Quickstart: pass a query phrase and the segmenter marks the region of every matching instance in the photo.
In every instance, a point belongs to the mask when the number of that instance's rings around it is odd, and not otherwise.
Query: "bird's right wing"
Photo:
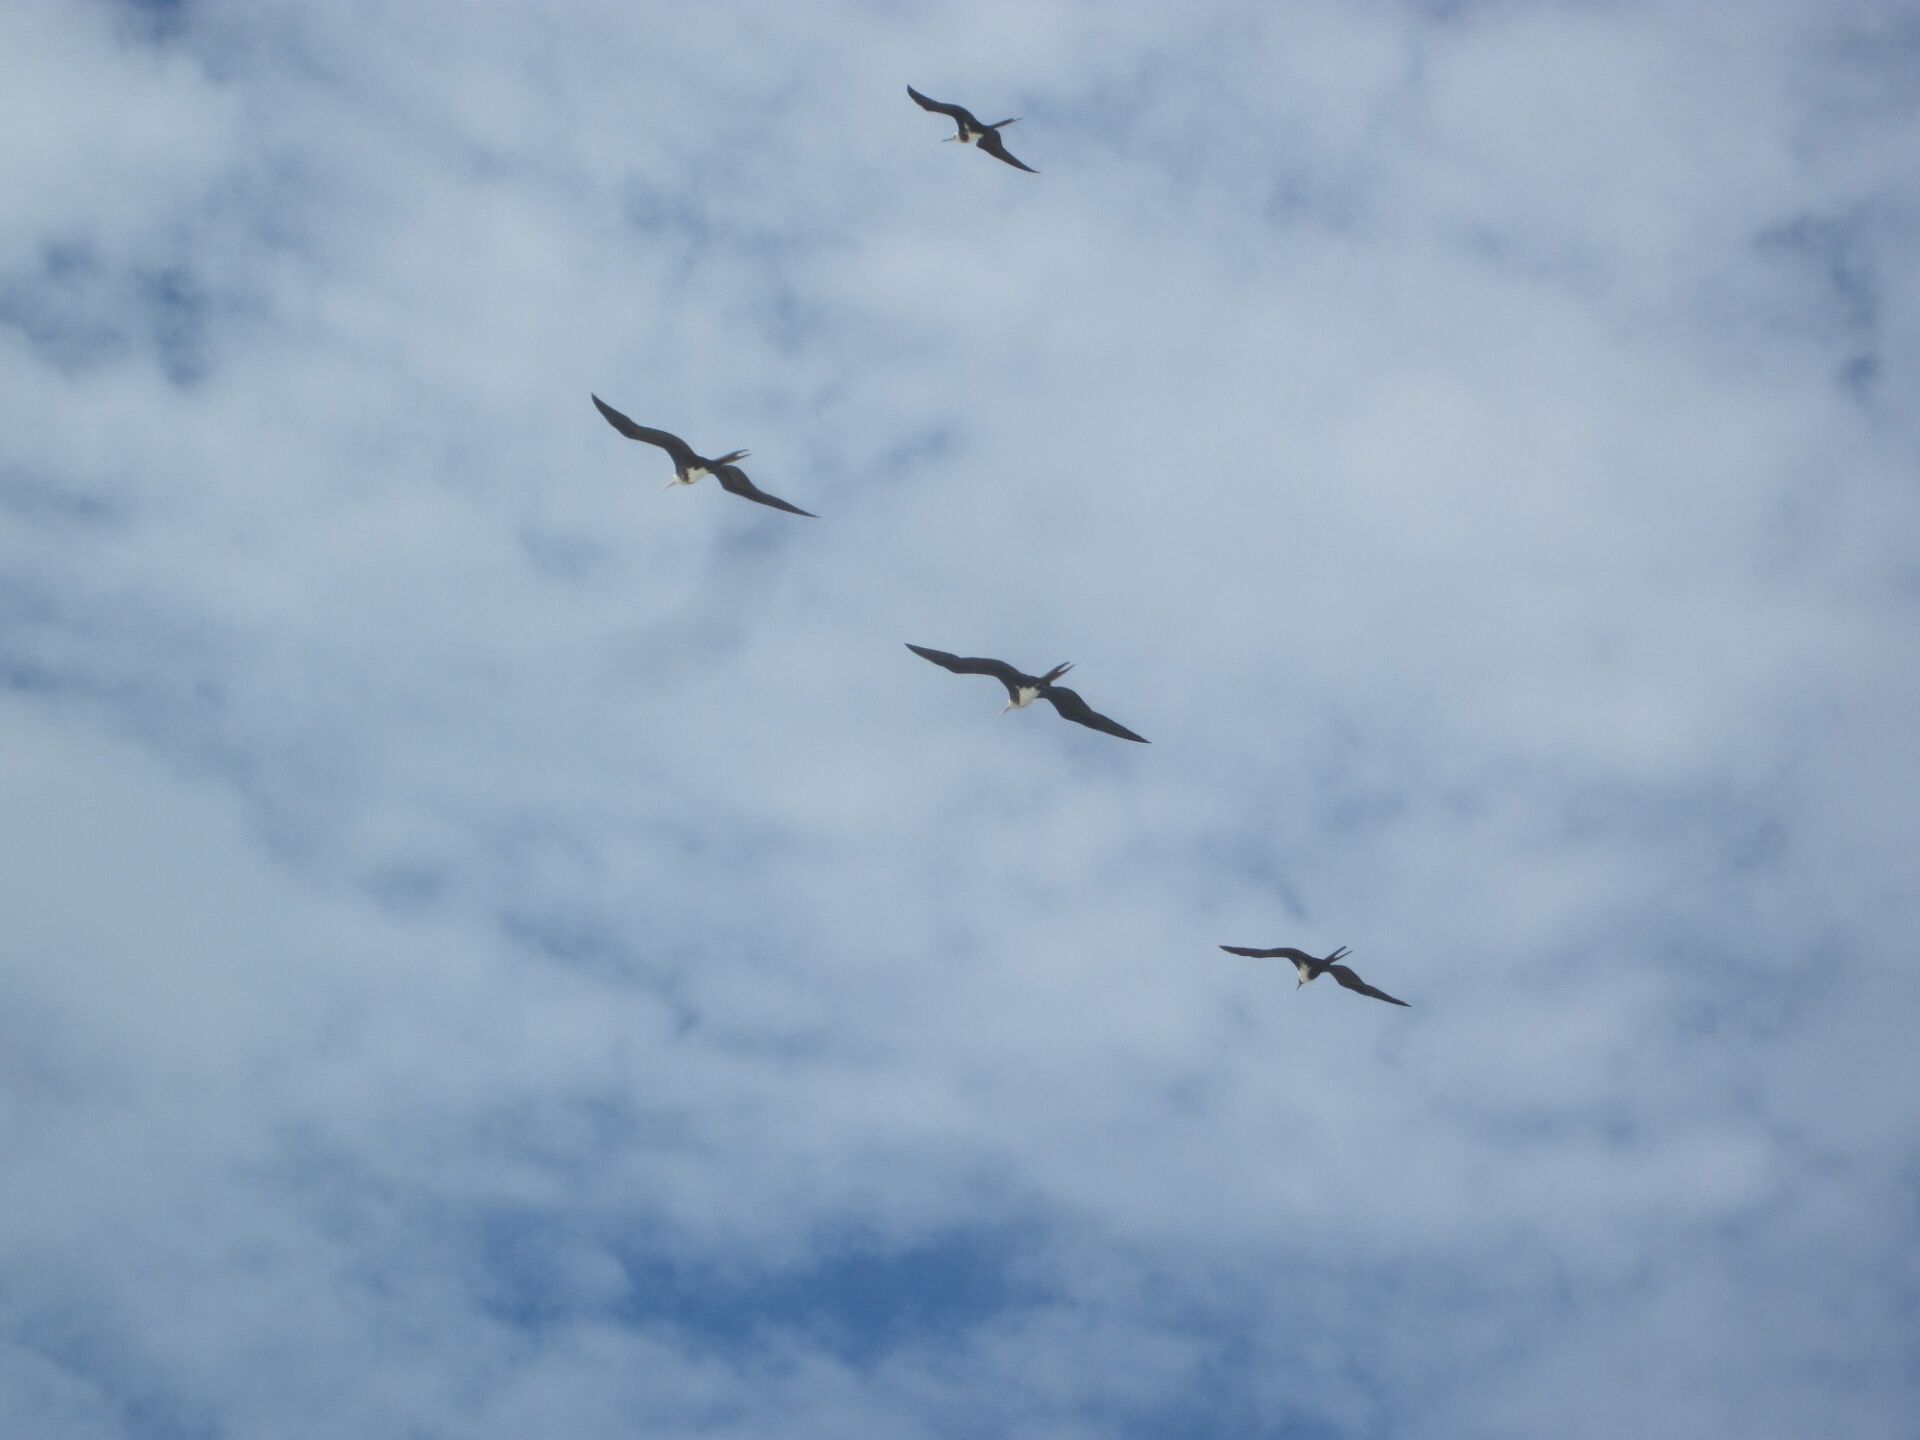
[[[1256,958],[1283,958],[1297,963],[1304,962],[1310,964],[1315,963],[1315,957],[1309,956],[1303,951],[1290,947],[1282,947],[1266,949],[1221,945],[1222,950],[1233,954]]]
[[[979,123],[966,108],[956,104],[935,101],[917,91],[910,84],[907,89],[911,98],[924,110],[945,115],[959,123],[967,124],[976,130],[982,128]]]
[[[729,492],[771,507],[810,518],[819,518],[813,514],[759,489],[738,466],[727,464],[719,467],[714,473],[721,486]]]
[[[1065,687],[1050,686],[1041,693],[1063,718],[1116,737],[1140,743],[1151,743],[1114,720],[1096,712],[1074,691]]]
[[[962,657],[907,642],[907,648],[923,658],[954,673],[991,675],[1011,689],[1019,684],[1024,677],[1010,665],[999,660],[971,657]]]
[[[678,468],[687,468],[698,462],[698,458],[685,442],[668,432],[639,425],[623,414],[593,395],[593,402],[608,423],[628,438],[662,448],[670,454]]]
[[[1339,964],[1328,966],[1328,971],[1342,987],[1394,1005],[1410,1008],[1409,1003],[1393,997],[1361,980],[1349,967]]]
[[[1013,156],[1006,149],[1002,138],[997,130],[987,130],[977,143],[978,148],[1006,163],[1029,173],[1040,173],[1033,168]]]

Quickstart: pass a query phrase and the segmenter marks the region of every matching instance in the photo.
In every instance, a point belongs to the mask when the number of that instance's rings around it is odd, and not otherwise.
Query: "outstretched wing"
[[[1409,1004],[1369,985],[1360,979],[1349,967],[1339,964],[1328,966],[1328,971],[1342,987],[1391,1004],[1410,1008]]]
[[[1041,693],[1062,717],[1093,729],[1124,739],[1141,743],[1151,743],[1117,722],[1092,710],[1076,691],[1063,687],[1051,686]]]
[[[911,85],[906,88],[911,98],[922,108],[927,111],[946,115],[957,123],[979,130],[983,128],[970,111],[960,105],[935,101],[916,91]]]
[[[997,130],[987,130],[977,143],[978,148],[1008,164],[1029,173],[1040,173],[1010,154],[1005,147],[1003,139]]]
[[[662,448],[671,454],[677,469],[686,469],[697,463],[699,458],[685,442],[668,432],[639,425],[623,414],[593,395],[593,403],[612,426],[628,438]]]
[[[907,648],[923,658],[954,673],[991,675],[1011,690],[1028,678],[1005,662],[986,658],[962,657],[907,642]]]
[[[1317,963],[1317,958],[1291,946],[1265,949],[1220,945],[1222,950],[1233,954],[1256,958],[1283,958],[1297,964],[1304,963],[1311,965]]]
[[[768,506],[791,513],[814,518],[818,517],[757,488],[737,465],[720,465],[713,473],[723,488],[729,492]]]

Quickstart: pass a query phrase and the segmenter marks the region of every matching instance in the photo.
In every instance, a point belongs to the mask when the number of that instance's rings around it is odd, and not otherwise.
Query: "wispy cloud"
[[[1912,6],[1408,5],[1326,8],[991,5],[959,11],[497,3],[445,8],[29,0],[0,10],[0,692],[0,1426],[57,1440],[108,1435],[1355,1436],[1885,1433],[1913,1410],[1915,1089],[1914,714],[1916,281]],[[1123,747],[916,662],[904,640],[1043,666],[1070,659],[1086,696],[1156,742]],[[600,421],[588,391],[709,448],[751,447],[754,479],[823,517],[800,522],[701,487],[661,494],[667,464]],[[1218,943],[1346,945],[1402,1012],[1218,953]],[[907,85],[1011,115],[1035,177],[946,146]]]

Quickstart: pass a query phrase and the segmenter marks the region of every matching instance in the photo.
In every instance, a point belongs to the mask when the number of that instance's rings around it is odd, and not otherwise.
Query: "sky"
[[[1375,1440],[1896,1435],[1920,1412],[1920,765],[1920,410],[1920,5],[1884,0],[976,4],[7,0],[0,17],[0,1433],[50,1440],[515,1440],[530,1435],[717,1440]],[[1122,744],[919,661],[904,642],[1048,668],[1152,745]],[[745,504],[610,430],[588,394],[720,454],[818,520]],[[905,86],[999,117],[1031,176],[951,144]],[[1401,1010],[1217,946],[1339,947]]]

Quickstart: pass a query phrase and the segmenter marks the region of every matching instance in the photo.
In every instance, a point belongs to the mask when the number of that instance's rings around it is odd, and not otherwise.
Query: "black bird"
[[[1284,958],[1293,963],[1299,976],[1297,988],[1329,972],[1342,987],[1391,1004],[1407,1007],[1408,1003],[1391,996],[1365,983],[1347,966],[1337,962],[1348,953],[1347,947],[1341,947],[1322,959],[1290,947],[1261,949],[1222,945],[1221,949],[1233,954],[1258,958]]]
[[[683,440],[667,432],[637,424],[593,395],[593,403],[612,426],[628,438],[662,448],[668,452],[675,464],[675,477],[666,488],[676,485],[691,485],[711,473],[728,492],[783,511],[811,518],[819,517],[757,488],[734,462],[748,455],[749,451],[741,450],[713,459],[698,456]]]
[[[1063,718],[1120,738],[1141,743],[1150,743],[1124,726],[1096,712],[1073,690],[1053,683],[1073,667],[1068,662],[1058,665],[1042,676],[1027,675],[1004,662],[991,659],[962,657],[909,643],[906,648],[953,673],[990,675],[999,680],[1007,690],[1010,698],[1002,714],[1011,709],[1024,709],[1040,697],[1046,699]]]
[[[1017,117],[986,125],[977,120],[971,112],[959,105],[935,101],[919,93],[909,85],[907,89],[911,98],[924,110],[944,114],[955,121],[958,133],[945,139],[968,145],[973,145],[998,159],[1029,173],[1039,173],[1010,154],[1005,148],[999,129],[1017,122]]]

